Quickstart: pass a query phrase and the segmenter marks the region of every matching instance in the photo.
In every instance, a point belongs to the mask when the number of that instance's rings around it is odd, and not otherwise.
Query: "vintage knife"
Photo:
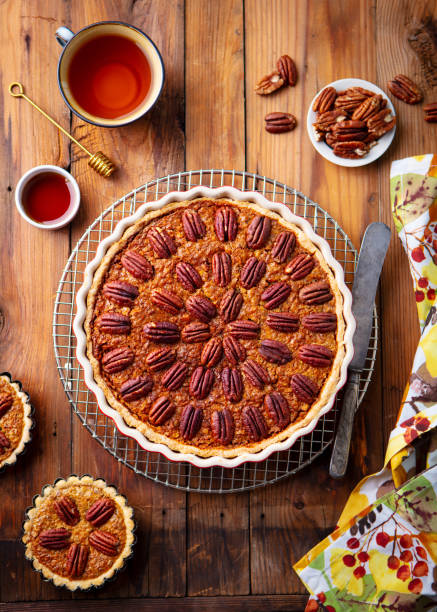
[[[356,329],[353,340],[354,348],[354,355],[348,370],[348,379],[346,384],[342,406],[329,469],[330,476],[334,478],[341,478],[346,474],[353,423],[358,404],[360,373],[364,367],[371,335],[373,316],[373,307],[378,283],[391,235],[390,229],[383,223],[375,222],[368,226],[363,237],[352,291],[352,311],[356,321]]]

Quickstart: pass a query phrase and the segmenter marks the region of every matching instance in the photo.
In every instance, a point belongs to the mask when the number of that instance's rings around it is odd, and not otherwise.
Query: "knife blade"
[[[354,418],[358,405],[360,373],[364,367],[372,330],[374,301],[381,271],[390,240],[391,231],[384,223],[376,222],[368,226],[363,237],[352,291],[352,310],[356,323],[356,329],[353,340],[354,348],[354,355],[348,369],[348,380],[345,388],[342,406],[329,469],[330,476],[334,478],[342,478],[345,474],[348,461],[351,437]]]

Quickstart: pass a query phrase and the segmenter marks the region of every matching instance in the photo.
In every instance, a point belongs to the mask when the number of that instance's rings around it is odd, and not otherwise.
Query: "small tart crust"
[[[332,271],[318,248],[301,229],[278,214],[252,202],[231,200],[227,198],[212,199],[208,197],[201,197],[195,199],[170,203],[159,209],[148,212],[138,221],[126,230],[121,238],[109,248],[96,271],[87,298],[87,314],[84,325],[87,338],[87,356],[92,366],[95,380],[102,389],[110,406],[120,413],[128,425],[137,429],[151,441],[163,444],[173,450],[183,453],[190,453],[202,457],[218,456],[230,458],[249,453],[256,453],[270,445],[287,439],[296,431],[306,427],[319,413],[328,402],[334,393],[339,380],[341,367],[345,354],[345,345],[344,341],[345,325],[343,314],[343,298]],[[294,233],[300,246],[313,256],[324,273],[331,289],[337,321],[336,343],[337,349],[330,371],[319,392],[317,399],[301,419],[291,423],[283,430],[257,442],[247,441],[247,445],[230,448],[200,448],[191,443],[169,437],[158,432],[147,423],[141,420],[126,406],[118,400],[102,376],[100,363],[93,353],[93,340],[92,336],[94,309],[106,275],[114,258],[130,241],[138,233],[153,222],[178,210],[213,201],[218,207],[230,205],[236,208],[248,209],[257,214],[270,218],[284,228]],[[247,248],[248,256],[254,252]]]
[[[13,406],[4,416],[0,418],[0,430],[7,436],[8,428],[8,422],[11,420],[16,421],[21,420],[21,432],[16,440],[11,452],[4,459],[0,459],[0,470],[5,467],[13,464],[17,461],[17,457],[24,451],[27,444],[31,439],[31,431],[35,425],[32,417],[33,409],[28,394],[22,390],[21,382],[17,381],[13,381],[9,373],[5,372],[0,374],[1,387],[8,389],[12,395],[14,400]],[[22,411],[20,415],[18,411]]]
[[[23,525],[23,531],[22,540],[25,546],[25,557],[32,562],[33,568],[41,573],[44,578],[51,581],[56,586],[65,587],[72,591],[79,589],[83,590],[101,586],[123,568],[126,562],[132,554],[132,550],[136,540],[134,533],[136,527],[133,515],[133,509],[128,505],[125,497],[119,493],[114,486],[110,486],[102,479],[94,479],[88,475],[80,477],[73,475],[65,479],[59,479],[52,485],[46,485],[43,489],[41,495],[37,495],[33,501],[33,506],[26,510],[26,519]],[[78,486],[99,488],[102,495],[113,500],[121,511],[125,528],[125,541],[122,549],[109,569],[95,577],[80,579],[73,579],[57,574],[41,562],[34,553],[32,545],[35,538],[32,530],[38,521],[42,508],[51,497],[55,498],[57,494],[62,493],[68,496],[72,487]],[[103,524],[102,529],[106,529]]]

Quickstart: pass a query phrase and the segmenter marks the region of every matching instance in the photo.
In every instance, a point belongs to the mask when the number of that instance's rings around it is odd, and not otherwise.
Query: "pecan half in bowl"
[[[87,590],[94,587],[101,587],[106,581],[115,577],[116,573],[122,569],[131,556],[135,542],[135,525],[132,508],[127,504],[126,498],[118,493],[114,486],[109,486],[103,479],[94,479],[88,475],[80,477],[72,475],[65,479],[57,479],[53,485],[45,485],[41,494],[34,497],[33,505],[26,510],[22,539],[25,546],[25,555],[32,563],[34,569],[40,572],[44,579],[49,580],[56,586],[61,586],[71,590]]]
[[[312,144],[319,154],[329,161],[338,165],[349,167],[362,166],[373,162],[386,152],[394,137],[396,117],[393,105],[385,92],[372,83],[361,79],[348,78],[339,80],[328,84],[316,94],[308,109],[307,118],[307,131]],[[329,99],[332,118],[332,125],[327,124],[325,116],[320,117],[317,102],[324,90],[328,90],[331,95]],[[387,114],[383,124],[376,132],[365,125],[373,119],[376,114],[383,111]],[[365,135],[357,128],[353,131],[351,124],[364,124]],[[336,91],[336,99],[332,100],[332,88]],[[363,146],[358,146],[357,142],[363,142]],[[328,121],[330,116],[325,112]],[[334,146],[338,145],[334,154]],[[318,123],[319,117],[321,121],[319,127]]]
[[[102,244],[99,257],[89,264],[77,297],[78,311],[73,327],[78,341],[77,356],[85,371],[86,384],[96,393],[100,409],[114,420],[120,432],[135,438],[144,449],[162,453],[172,461],[189,461],[200,467],[220,466],[233,467],[245,461],[260,461],[276,450],[288,449],[298,437],[312,430],[320,416],[331,408],[337,391],[345,381],[347,365],[351,357],[354,323],[350,310],[351,296],[345,285],[342,268],[332,256],[328,243],[316,235],[307,221],[292,214],[286,206],[268,201],[259,194],[226,187],[215,189],[197,187],[187,192],[172,192],[151,206],[141,206],[133,216],[125,219]],[[145,280],[136,278],[124,264],[126,251],[135,252],[152,266],[154,274]],[[312,397],[296,394],[292,380],[296,374],[307,376],[315,390]],[[300,347],[323,346],[330,360],[301,360]],[[122,282],[123,291],[136,298],[121,303],[118,294],[104,288]],[[155,250],[156,235],[173,246],[171,255],[165,247]],[[322,319],[317,329],[303,324],[314,313]],[[167,291],[165,301],[153,299],[157,291]],[[106,324],[109,315],[117,318],[115,326]],[[119,316],[126,318],[126,325],[119,326]]]

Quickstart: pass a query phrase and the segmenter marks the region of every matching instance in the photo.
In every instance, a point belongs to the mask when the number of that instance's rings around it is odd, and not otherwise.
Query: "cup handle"
[[[68,44],[75,34],[68,28],[64,26],[60,26],[56,31],[55,35],[56,39],[61,46],[64,47]]]

